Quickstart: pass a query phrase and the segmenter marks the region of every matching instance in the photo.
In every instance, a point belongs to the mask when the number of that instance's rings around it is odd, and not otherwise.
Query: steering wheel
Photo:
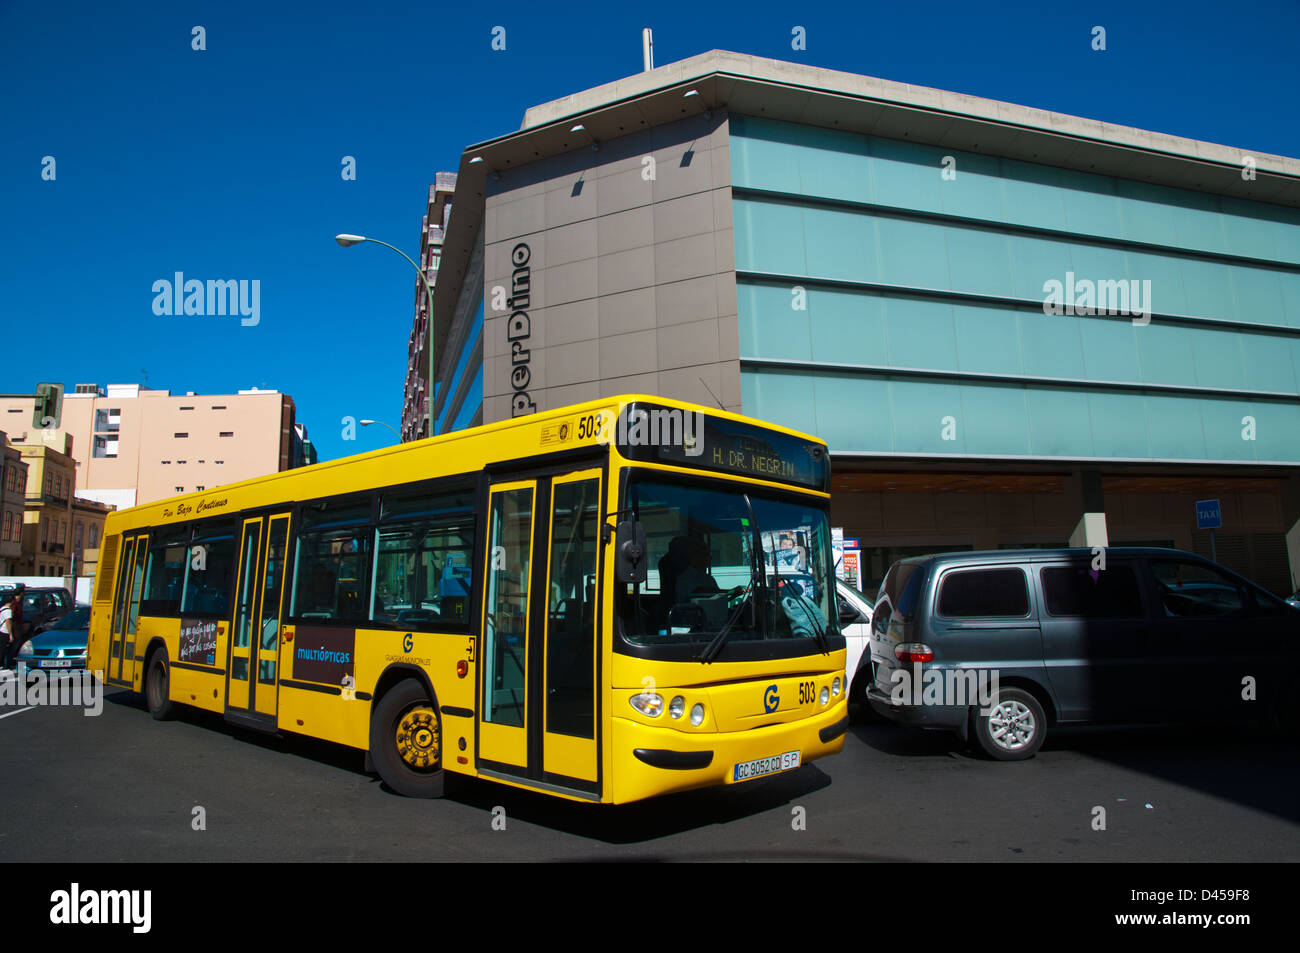
[[[727,603],[728,608],[732,608],[744,601],[741,597],[746,596],[749,586],[736,586],[726,591]]]

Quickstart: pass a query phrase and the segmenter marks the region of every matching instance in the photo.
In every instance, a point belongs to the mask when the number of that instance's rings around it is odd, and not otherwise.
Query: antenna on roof
[[[648,71],[653,70],[654,66],[653,59],[653,40],[651,28],[643,28],[642,34],[643,42],[643,64],[644,71]]]
[[[713,398],[718,405],[720,409],[725,410],[726,408],[709,387],[702,376],[699,379],[701,383]]]

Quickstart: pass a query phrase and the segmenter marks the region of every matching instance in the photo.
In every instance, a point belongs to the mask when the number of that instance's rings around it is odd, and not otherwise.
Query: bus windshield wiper
[[[727,638],[747,603],[752,604],[753,594],[763,578],[758,566],[759,554],[752,541],[758,537],[756,522],[752,506],[748,494],[742,494],[747,509],[751,535],[751,572],[750,579],[735,610],[717,634],[697,657],[701,662],[709,663],[715,658],[725,644]]]
[[[698,655],[696,659],[709,664],[722,649],[730,632],[738,620],[753,591],[754,585],[753,578],[745,588],[740,601],[718,633]]]

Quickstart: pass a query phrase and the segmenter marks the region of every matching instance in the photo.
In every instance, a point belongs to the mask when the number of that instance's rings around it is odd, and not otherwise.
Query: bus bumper
[[[619,717],[612,718],[613,756],[611,802],[624,803],[662,794],[724,784],[739,784],[775,775],[779,771],[737,781],[736,765],[798,751],[800,765],[842,750],[848,723],[847,701],[842,699],[821,713],[801,720],[744,731],[695,733],[648,725]]]

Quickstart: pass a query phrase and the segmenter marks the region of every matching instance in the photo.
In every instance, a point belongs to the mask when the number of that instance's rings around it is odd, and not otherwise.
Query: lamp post
[[[432,306],[433,302],[433,291],[423,268],[398,248],[385,242],[364,236],[349,234],[340,234],[335,236],[335,241],[342,247],[347,247],[364,242],[370,242],[382,245],[391,249],[403,257],[415,268],[423,283],[426,291],[428,335],[428,349],[429,353],[427,395],[428,406],[429,436],[433,436],[434,422],[434,395],[435,383],[433,320]],[[367,425],[367,421],[362,421],[362,425]]]
[[[399,431],[391,425],[384,422],[370,419],[362,419],[358,422],[364,427],[376,424],[386,427],[394,432],[399,437],[399,441],[402,439]]]

